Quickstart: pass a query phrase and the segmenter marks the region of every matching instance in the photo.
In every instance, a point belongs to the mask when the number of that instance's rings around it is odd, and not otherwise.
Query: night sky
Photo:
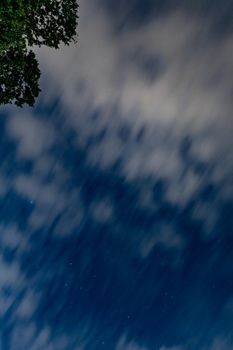
[[[36,50],[42,73],[41,84],[42,92],[34,108],[0,107],[0,350],[233,350],[233,105],[233,1],[183,0],[80,0],[78,34],[78,44],[56,50],[43,47]]]

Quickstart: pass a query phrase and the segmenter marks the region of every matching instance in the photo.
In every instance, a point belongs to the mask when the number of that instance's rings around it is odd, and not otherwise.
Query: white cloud
[[[151,349],[143,346],[140,346],[135,342],[131,340],[127,340],[127,338],[126,336],[122,336],[119,340],[116,347],[116,350],[147,350]],[[164,347],[164,346],[159,349],[156,350],[186,350],[182,347],[177,346],[171,347]]]
[[[17,262],[13,263],[10,264],[5,262],[1,255],[0,256],[0,285],[12,285],[10,284],[15,283],[17,284],[21,282],[22,278],[20,274],[20,271],[19,266]]]
[[[233,345],[231,341],[228,340],[230,339],[224,338],[226,339],[222,338],[219,338],[221,337],[215,339],[212,345],[208,350],[231,350],[233,349]]]
[[[129,112],[135,122],[138,117],[146,120],[163,122],[172,121],[176,122],[181,118],[183,123],[190,122],[190,117],[194,122],[201,121],[202,125],[206,120],[216,116],[222,115],[231,104],[229,93],[232,86],[232,82],[227,75],[232,71],[232,64],[229,59],[232,48],[231,37],[224,41],[215,42],[211,41],[205,21],[190,18],[180,13],[176,13],[156,21],[151,22],[140,28],[120,34],[114,35],[110,19],[99,9],[87,2],[81,2],[79,32],[80,36],[78,46],[64,49],[56,53],[46,48],[38,52],[45,70],[57,81],[64,94],[64,100],[68,99],[75,109],[81,105],[84,109],[111,106],[118,101],[123,116],[129,118]],[[135,66],[134,61],[129,53],[133,54],[139,50],[142,56],[160,56],[166,65],[165,73],[157,80],[153,84],[146,82],[142,76],[138,74],[139,67]],[[79,99],[79,94],[88,94],[88,99]],[[218,57],[212,58],[218,49]],[[137,115],[132,115],[131,111],[137,111]],[[69,70],[65,69],[69,64]]]
[[[92,214],[95,221],[100,222],[107,222],[112,219],[113,215],[113,210],[114,212],[113,206],[110,200],[104,199],[102,199],[102,200],[94,202],[91,207]]]
[[[13,249],[19,248],[18,247],[22,242],[22,238],[18,231],[17,226],[15,225],[9,225],[3,226],[5,225],[0,225],[0,240],[1,246]]]
[[[13,184],[14,187],[17,192],[21,195],[26,197],[31,201],[37,201],[38,203],[47,207],[52,207],[50,206],[56,205],[55,204],[59,197],[59,193],[58,190],[54,184],[44,184],[39,182],[39,180],[29,175],[19,175],[15,180]]]
[[[30,159],[36,158],[50,147],[54,140],[54,134],[52,129],[47,122],[37,119],[27,112],[20,112],[22,113],[12,114],[7,121],[7,131],[10,137],[18,143],[18,150],[19,156]]]
[[[148,350],[144,347],[139,346],[133,341],[127,341],[126,337],[124,336],[122,336],[119,340],[119,341],[116,347],[116,350]]]
[[[38,303],[38,299],[35,294],[35,293],[29,290],[26,293],[18,306],[16,313],[17,317],[21,318],[22,319],[28,319],[32,318],[35,312],[36,307]]]
[[[183,347],[179,347],[176,346],[172,347],[163,347],[159,349],[161,350],[184,350],[184,348]]]
[[[61,216],[56,225],[54,230],[56,235],[62,237],[69,235],[75,232],[79,229],[83,219],[84,215],[83,208],[79,202],[78,204],[77,197],[75,202],[69,202],[68,198],[67,201],[66,205],[63,210]]]
[[[189,134],[193,136],[194,140],[191,151],[198,159],[208,161],[216,160],[216,181],[231,173],[233,162],[231,148],[231,139],[232,121],[231,117],[232,105],[231,92],[233,87],[232,78],[233,66],[230,59],[233,49],[231,36],[217,42],[209,35],[208,24],[202,19],[192,18],[178,12],[126,32],[114,34],[111,19],[93,3],[81,1],[80,8],[79,42],[77,47],[72,46],[55,52],[47,48],[40,49],[38,53],[46,81],[46,98],[53,97],[58,90],[66,110],[66,119],[79,132],[78,143],[83,146],[88,142],[88,137],[106,128],[106,135],[100,143],[89,148],[89,161],[94,162],[106,168],[119,158],[123,160],[123,172],[130,179],[149,176],[166,178],[172,182],[167,194],[170,200],[184,204],[202,184],[191,170],[182,178],[184,167],[178,151],[178,145],[184,135]],[[155,80],[146,79],[146,76],[136,58],[138,51],[143,58],[156,57],[161,61],[164,68]],[[119,129],[125,123],[130,125],[131,136],[124,141],[120,140],[118,133]],[[141,141],[137,142],[137,135],[145,124],[146,131]],[[100,110],[100,117],[94,121],[89,117],[96,109]]]
[[[156,246],[161,246],[166,249],[169,250],[181,251],[185,246],[185,239],[178,235],[171,226],[167,225],[163,225],[165,226],[159,227],[157,228],[155,233],[154,231],[150,236],[143,239],[141,244],[140,247],[140,252],[142,257],[144,258],[148,256]]]
[[[29,349],[32,342],[35,336],[36,330],[35,324],[33,323],[31,323],[26,326],[18,324],[15,328],[14,326],[13,332],[11,337],[10,346],[12,350],[18,350]]]
[[[11,182],[12,189],[21,196],[27,199],[32,211],[29,216],[28,221],[29,227],[33,230],[40,229],[44,227],[50,227],[56,219],[56,224],[53,230],[54,235],[63,237],[71,234],[80,227],[81,224],[84,217],[83,207],[81,202],[79,188],[71,189],[67,185],[71,181],[68,175],[61,165],[61,162],[57,162],[54,166],[55,158],[50,157],[51,161],[51,166],[48,165],[47,157],[46,156],[39,159],[39,166],[37,160],[35,163],[36,165],[35,170],[31,175],[21,174],[17,175]],[[17,236],[14,228],[7,238],[8,241],[11,240],[15,241],[8,244],[17,244]],[[46,167],[42,167],[42,173],[37,171],[44,157],[45,159]],[[53,174],[53,180],[49,182],[44,181],[44,178],[49,174]],[[16,241],[12,236],[14,233],[16,236]],[[4,228],[5,232],[8,229]]]
[[[21,287],[24,283],[24,279],[20,272],[18,262],[14,262],[13,264],[7,264],[0,256],[0,314],[1,316],[5,315],[5,314],[13,304],[18,293],[21,289]],[[11,293],[6,293],[8,292],[4,291],[10,288],[11,289]]]

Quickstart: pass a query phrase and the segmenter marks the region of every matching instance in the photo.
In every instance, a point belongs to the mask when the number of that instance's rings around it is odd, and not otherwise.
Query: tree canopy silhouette
[[[25,104],[33,106],[40,91],[39,84],[40,70],[35,55],[30,48],[35,45],[39,46],[44,45],[57,49],[62,44],[68,45],[72,42],[76,42],[76,31],[78,19],[78,5],[76,0],[1,0],[0,7],[0,104],[13,103],[21,107]]]
[[[19,47],[11,47],[5,51],[1,52],[0,59],[0,71],[1,87],[0,94],[1,104],[14,103],[18,106],[22,107],[24,103],[30,105],[28,106],[33,106],[35,99],[39,94],[40,91],[38,81],[40,76],[40,72],[36,58],[35,60],[35,55],[32,51],[28,51]]]

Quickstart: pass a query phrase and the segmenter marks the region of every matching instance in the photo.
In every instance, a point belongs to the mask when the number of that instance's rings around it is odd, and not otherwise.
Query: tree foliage
[[[18,106],[23,106],[24,104],[33,105],[40,91],[39,84],[40,70],[35,55],[30,48],[35,45],[39,46],[44,45],[57,49],[62,44],[69,45],[72,41],[76,42],[76,32],[78,17],[78,6],[76,0],[1,0],[0,5],[0,104],[14,103]]]
[[[37,60],[36,60],[35,55],[31,50],[29,51],[20,47],[11,47],[0,54],[0,80],[1,84],[0,89],[0,100],[2,104],[13,103],[21,107],[25,104],[28,104],[29,106],[33,106],[36,98],[39,94],[40,90],[38,82],[39,81],[40,73]]]
[[[27,11],[29,14],[26,21],[26,32],[29,45],[46,45],[51,47],[58,48],[61,43],[68,45],[72,40],[75,41],[77,21],[77,12],[78,6],[76,0],[28,0],[28,4]]]

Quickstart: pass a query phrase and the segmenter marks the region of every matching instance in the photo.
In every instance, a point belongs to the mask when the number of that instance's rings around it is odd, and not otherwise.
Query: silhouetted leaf
[[[57,49],[61,43],[67,45],[76,41],[76,30],[78,18],[77,10],[78,6],[76,0],[1,0],[0,7],[0,104],[14,103],[21,107],[25,104],[33,106],[40,91],[39,84],[40,71],[35,55],[30,48],[35,45],[39,46],[44,45]]]

